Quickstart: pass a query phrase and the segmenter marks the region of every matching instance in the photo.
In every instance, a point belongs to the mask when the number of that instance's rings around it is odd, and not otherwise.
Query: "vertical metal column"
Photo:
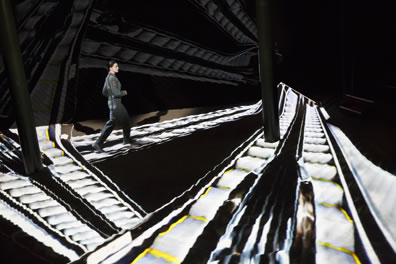
[[[258,31],[259,47],[259,64],[260,80],[262,97],[264,128],[264,136],[266,141],[273,142],[280,140],[279,124],[278,103],[276,87],[273,76],[273,49],[271,25],[270,0],[256,0],[256,18]]]
[[[4,61],[10,87],[11,96],[15,107],[16,115],[16,121],[18,129],[19,137],[21,144],[26,174],[30,175],[43,169],[34,121],[31,101],[28,91],[23,62],[16,30],[15,20],[12,7],[9,0],[0,0],[0,36],[1,46],[3,51]]]

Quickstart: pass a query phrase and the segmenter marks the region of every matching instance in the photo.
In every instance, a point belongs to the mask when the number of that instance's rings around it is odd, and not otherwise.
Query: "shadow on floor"
[[[137,125],[142,125],[154,123],[159,122],[161,118],[161,116],[165,116],[168,112],[168,110],[162,110],[160,111],[159,111],[153,116],[147,118],[143,120],[138,122]]]

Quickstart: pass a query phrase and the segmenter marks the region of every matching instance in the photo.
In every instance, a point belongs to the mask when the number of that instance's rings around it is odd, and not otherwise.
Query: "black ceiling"
[[[121,68],[120,79],[124,86],[133,89],[132,95],[125,103],[130,114],[163,109],[239,103],[258,99],[260,95],[258,84],[257,31],[255,20],[255,1],[237,0],[183,0],[161,1],[82,0],[78,1],[32,0],[14,1],[18,33],[25,66],[25,70],[32,99],[36,122],[43,124],[104,117],[106,113],[100,93],[103,80],[106,74],[105,65],[109,59],[119,60]],[[275,67],[281,80],[304,93],[320,94],[327,91],[339,96],[348,93],[379,101],[388,102],[390,97],[395,95],[396,85],[395,41],[396,23],[392,20],[391,7],[378,4],[365,5],[359,2],[329,1],[273,1],[272,8],[273,37],[277,52],[282,55],[282,63]],[[3,65],[0,66],[0,113],[3,127],[13,123],[13,110]]]

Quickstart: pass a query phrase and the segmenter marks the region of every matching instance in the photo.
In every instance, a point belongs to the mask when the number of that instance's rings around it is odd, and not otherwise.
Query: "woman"
[[[103,152],[102,146],[104,142],[110,134],[117,124],[121,123],[123,130],[124,144],[131,144],[130,135],[130,125],[129,116],[126,110],[121,101],[121,97],[127,95],[127,90],[121,90],[121,84],[115,74],[119,72],[119,67],[117,61],[111,60],[108,64],[108,68],[109,72],[105,80],[103,89],[103,93],[108,99],[108,105],[110,113],[110,118],[106,123],[102,132],[100,136],[92,146],[95,150],[99,152]]]

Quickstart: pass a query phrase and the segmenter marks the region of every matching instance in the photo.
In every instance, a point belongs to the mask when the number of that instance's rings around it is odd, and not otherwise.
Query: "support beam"
[[[0,0],[0,38],[5,67],[7,74],[12,100],[15,107],[16,115],[16,120],[22,151],[26,174],[30,175],[43,169],[34,121],[32,106],[29,93],[28,92],[27,83],[17,34],[13,10],[9,0]]]
[[[276,85],[274,82],[273,71],[273,45],[272,41],[270,0],[256,0],[256,16],[259,44],[259,64],[260,80],[262,97],[264,128],[264,136],[266,141],[271,142],[275,142],[280,139],[278,105],[278,96]]]

